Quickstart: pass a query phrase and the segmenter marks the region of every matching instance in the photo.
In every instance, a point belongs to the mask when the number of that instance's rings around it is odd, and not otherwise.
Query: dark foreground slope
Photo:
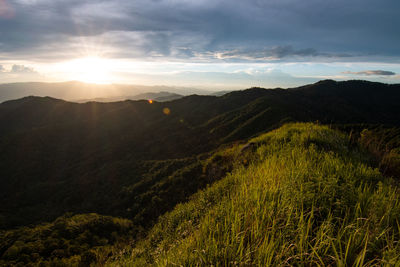
[[[234,144],[218,150],[209,157],[200,161],[203,167],[192,174],[205,172],[224,178],[192,196],[188,202],[179,204],[171,211],[160,217],[157,224],[147,231],[138,232],[134,221],[93,214],[74,215],[70,213],[58,218],[54,222],[0,232],[0,265],[11,266],[101,266],[105,264],[112,266],[212,266],[248,265],[253,266],[286,265],[330,265],[347,266],[395,265],[400,263],[399,228],[400,205],[398,180],[383,176],[376,166],[375,155],[370,153],[350,136],[324,126],[297,123],[288,125],[240,144]],[[398,136],[391,136],[392,130],[373,129],[363,131],[358,141],[362,143],[368,141],[368,150],[387,152],[375,146],[383,143],[373,141],[383,135],[388,145],[393,148],[388,155],[399,157],[398,150]],[[186,182],[181,188],[187,189],[191,186]],[[180,180],[177,176],[168,178]]]
[[[108,262],[110,266],[301,266],[397,266],[400,262],[400,230],[399,226],[400,210],[399,188],[393,180],[384,176],[370,165],[369,156],[350,143],[348,136],[324,126],[309,124],[291,124],[251,140],[252,150],[244,152],[242,145],[227,150],[225,156],[232,155],[232,150],[236,151],[235,167],[232,172],[212,186],[194,195],[188,203],[178,205],[173,211],[162,216],[146,238],[127,251],[125,255]]]

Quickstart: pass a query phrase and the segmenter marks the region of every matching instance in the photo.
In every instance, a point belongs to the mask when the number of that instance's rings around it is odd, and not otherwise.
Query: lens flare
[[[170,110],[170,109],[166,107],[166,108],[163,109],[163,113],[166,115],[169,115],[171,111]]]

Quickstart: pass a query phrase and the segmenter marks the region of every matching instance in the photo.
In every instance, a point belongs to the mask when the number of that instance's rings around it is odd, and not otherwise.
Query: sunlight
[[[72,74],[72,79],[88,83],[107,84],[112,82],[112,78],[110,66],[108,60],[98,57],[86,57],[78,59],[66,63],[67,67]]]

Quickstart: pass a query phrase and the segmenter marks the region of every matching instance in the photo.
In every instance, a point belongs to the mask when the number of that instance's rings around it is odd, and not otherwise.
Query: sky
[[[347,80],[360,79],[390,83],[400,83],[400,0],[394,0],[129,0],[0,0],[0,83],[36,81],[46,81],[51,82],[77,80],[86,82],[199,87],[211,89],[240,89],[258,86],[267,88],[296,86],[310,83],[323,79]]]

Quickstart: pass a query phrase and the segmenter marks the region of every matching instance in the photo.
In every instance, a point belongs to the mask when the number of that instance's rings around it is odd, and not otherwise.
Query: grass
[[[253,139],[254,149],[241,152],[240,147],[229,151],[236,151],[237,155],[233,170],[226,177],[194,195],[189,202],[177,205],[174,210],[162,216],[147,237],[107,264],[113,266],[261,266],[275,265],[286,266],[326,266],[330,265],[347,266],[400,265],[399,225],[400,211],[399,192],[392,179],[382,176],[379,170],[368,166],[368,156],[354,146],[349,147],[349,139],[343,134],[327,127],[310,124],[289,124],[279,129]]]

